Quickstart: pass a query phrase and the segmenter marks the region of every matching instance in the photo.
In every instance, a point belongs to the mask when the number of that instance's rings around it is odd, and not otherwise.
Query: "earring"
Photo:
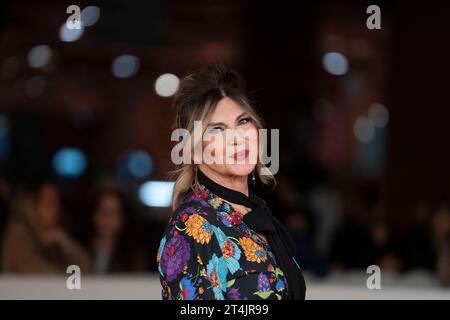
[[[252,179],[253,187],[255,187],[255,183],[256,179],[255,176],[254,171],[253,169],[252,175]]]

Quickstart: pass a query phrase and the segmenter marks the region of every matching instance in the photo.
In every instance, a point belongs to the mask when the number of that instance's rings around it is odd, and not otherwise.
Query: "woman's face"
[[[248,113],[244,111],[242,107],[233,100],[225,96],[218,104],[208,123],[204,132],[202,146],[203,156],[201,165],[224,177],[237,176],[248,176],[253,170],[256,164],[258,153],[258,132]]]
[[[117,236],[121,229],[123,224],[123,219],[122,208],[121,203],[119,199],[113,195],[109,194],[105,194],[100,197],[96,210],[94,214],[94,222],[95,228],[97,235],[107,237],[113,237]]]
[[[36,204],[36,208],[38,216],[38,221],[40,226],[44,228],[50,228],[55,226],[58,224],[58,220],[60,208],[60,204],[59,193],[57,189],[53,184],[49,183],[45,183],[39,191]]]
[[[450,212],[445,208],[441,208],[436,211],[432,217],[431,224],[433,231],[433,235],[438,237],[442,237],[449,233],[450,229]]]

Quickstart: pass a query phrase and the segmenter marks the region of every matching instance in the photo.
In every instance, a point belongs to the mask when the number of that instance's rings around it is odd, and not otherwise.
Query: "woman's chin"
[[[252,173],[253,169],[254,171],[255,165],[253,164],[231,164],[233,165],[229,165],[227,169],[232,175],[239,176],[247,176]]]

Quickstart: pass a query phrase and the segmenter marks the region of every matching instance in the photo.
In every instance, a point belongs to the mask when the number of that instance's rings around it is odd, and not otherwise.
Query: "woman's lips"
[[[242,150],[233,154],[233,157],[235,161],[241,161],[247,158],[249,154],[249,150],[245,149],[246,150]]]

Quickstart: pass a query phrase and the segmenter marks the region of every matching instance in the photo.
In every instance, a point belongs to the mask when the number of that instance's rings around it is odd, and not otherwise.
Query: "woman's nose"
[[[244,143],[245,141],[245,133],[242,129],[238,128],[240,129],[234,129],[233,132],[233,144],[236,145],[240,145]]]

